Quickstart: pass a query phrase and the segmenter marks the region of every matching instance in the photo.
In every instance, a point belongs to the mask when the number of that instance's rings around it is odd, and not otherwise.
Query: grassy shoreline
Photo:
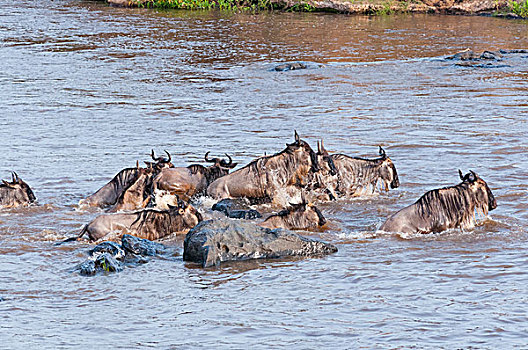
[[[493,16],[516,18],[528,18],[528,0],[106,0],[110,5],[124,7],[199,10],[213,10],[211,9],[238,11],[248,11],[277,10],[301,12],[331,12],[353,14],[382,15],[397,13],[430,13],[463,14],[469,15],[476,14],[487,14]]]

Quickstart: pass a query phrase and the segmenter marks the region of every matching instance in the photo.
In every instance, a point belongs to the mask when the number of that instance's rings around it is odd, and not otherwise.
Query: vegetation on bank
[[[510,9],[510,11],[516,15],[517,15],[524,18],[528,18],[528,0],[520,1],[518,2],[514,0],[512,0],[509,5]]]
[[[201,10],[208,10],[213,9],[237,11],[238,10],[270,10],[274,8],[274,5],[268,0],[132,0],[129,2],[138,7],[151,8],[174,9]]]
[[[323,11],[330,12],[361,13],[371,15],[389,15],[395,13],[420,12],[451,13],[486,13],[503,17],[528,18],[528,0],[495,0],[494,6],[483,10],[478,1],[472,4],[474,9],[461,7],[456,5],[464,0],[457,1],[453,7],[448,6],[441,0],[429,0],[428,4],[419,0],[329,0],[320,4],[312,3],[308,0],[105,0],[112,4],[120,6],[151,8],[197,10],[208,10],[212,9],[234,11],[263,11],[280,9],[284,11],[305,12]],[[318,7],[323,4],[324,8]]]

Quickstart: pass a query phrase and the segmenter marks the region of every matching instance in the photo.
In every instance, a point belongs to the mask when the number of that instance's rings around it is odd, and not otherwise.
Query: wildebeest
[[[139,210],[137,209],[145,208],[150,201],[152,192],[151,190],[152,186],[152,179],[155,173],[155,170],[149,166],[149,168],[139,168],[136,179],[124,190],[116,201],[114,206],[108,210],[109,212],[128,211]]]
[[[313,176],[314,180],[311,187],[323,189],[329,193],[330,198],[335,197],[356,197],[375,193],[379,186],[387,191],[391,188],[395,188],[399,187],[399,180],[397,172],[393,162],[386,154],[386,153],[380,145],[379,152],[380,157],[373,159],[369,159],[357,157],[353,157],[342,154],[335,154],[329,155],[322,144],[318,151],[318,155],[321,168],[321,171]]]
[[[496,208],[497,204],[495,198],[486,182],[472,171],[464,176],[459,169],[459,176],[462,181],[459,185],[432,190],[427,192],[413,204],[400,210],[388,218],[380,228],[381,231],[407,233],[436,233],[451,228],[469,229],[475,225],[475,211],[484,215]]]
[[[180,167],[163,169],[156,177],[153,182],[153,186],[154,190],[165,190],[172,194],[178,195],[182,200],[188,200],[198,194],[203,194],[211,183],[217,179],[228,174],[231,168],[236,167],[237,163],[233,163],[232,158],[227,154],[228,161],[218,158],[214,158],[210,159],[208,156],[210,152],[206,152],[204,160],[214,165],[207,167],[198,164],[194,164],[187,167]]]
[[[167,158],[161,157],[163,156],[157,157],[156,157],[153,148],[151,151],[151,158],[156,162],[145,162],[145,163],[148,167],[152,167],[157,172],[158,172],[165,168],[173,168],[174,166],[171,162],[171,156],[169,152],[165,150],[164,152],[167,154]]]
[[[14,172],[12,172],[12,178],[11,182],[4,181],[3,179],[0,185],[0,208],[12,208],[22,206],[26,206],[36,201],[36,197],[30,187]]]
[[[102,208],[116,204],[117,200],[122,196],[123,192],[136,182],[141,172],[140,170],[139,163],[136,162],[136,167],[123,169],[110,181],[93,194],[84,199],[79,202],[79,206],[90,206]],[[166,151],[168,158],[156,157],[154,152],[152,149],[151,156],[155,162],[145,162],[148,168],[154,169],[156,173],[164,168],[173,167],[170,154]]]
[[[298,204],[291,204],[286,208],[276,214],[271,215],[263,222],[259,224],[259,226],[273,229],[277,228],[294,229],[311,229],[323,226],[327,222],[323,215],[317,207],[311,204],[309,204],[304,200]]]
[[[106,236],[112,232],[127,233],[140,238],[151,240],[155,240],[169,235],[173,233],[185,233],[190,229],[202,221],[202,215],[192,206],[183,201],[179,201],[178,207],[169,207],[169,210],[147,209],[124,213],[103,214],[97,217],[83,228],[77,239],[88,233],[90,241],[96,241]]]
[[[314,172],[319,170],[316,154],[306,142],[300,139],[299,135],[295,131],[295,142],[287,145],[286,149],[274,155],[261,157],[253,161],[244,167],[228,175],[222,177],[211,183],[207,189],[207,194],[217,199],[230,198],[245,197],[255,201],[269,201],[273,200],[278,190],[287,188],[289,186],[296,186],[301,187],[307,185],[308,175],[310,171]]]

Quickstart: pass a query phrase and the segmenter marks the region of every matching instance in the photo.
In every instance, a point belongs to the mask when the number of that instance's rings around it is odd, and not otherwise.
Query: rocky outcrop
[[[278,258],[292,256],[319,256],[336,252],[337,248],[330,244],[303,237],[293,232],[281,229],[272,229],[263,228],[249,222],[222,219],[204,221],[191,230],[187,235],[184,242],[184,261],[189,261],[201,264],[204,267],[208,267],[218,265],[222,262],[266,258]]]

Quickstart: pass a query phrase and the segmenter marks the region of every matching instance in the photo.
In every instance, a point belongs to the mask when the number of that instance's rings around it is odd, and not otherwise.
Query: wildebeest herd
[[[285,149],[273,155],[259,157],[234,172],[229,172],[238,165],[226,153],[226,159],[209,157],[208,151],[203,159],[211,165],[192,164],[186,167],[175,167],[172,163],[171,155],[165,150],[166,156],[157,156],[151,151],[152,162],[145,162],[146,166],[123,169],[109,182],[93,194],[80,201],[79,206],[105,208],[107,213],[102,214],[84,226],[81,232],[68,240],[76,240],[86,236],[91,242],[106,239],[111,232],[119,239],[124,233],[148,240],[156,240],[175,233],[186,233],[203,220],[202,214],[193,205],[198,197],[207,196],[219,201],[213,208],[232,218],[259,220],[255,224],[269,229],[280,228],[302,230],[325,227],[326,219],[314,203],[368,195],[399,187],[400,183],[395,165],[380,145],[378,157],[370,159],[339,154],[328,154],[322,141],[317,143],[317,152],[295,132],[293,143],[287,143]],[[472,171],[464,175],[459,169],[460,183],[453,186],[432,190],[426,193],[413,204],[390,216],[380,227],[379,231],[409,233],[436,233],[452,228],[471,228],[475,223],[475,212],[485,214],[496,208],[496,201],[486,182]],[[29,186],[13,172],[11,182],[3,180],[0,186],[0,207],[7,208],[30,205],[35,202],[36,198]],[[283,209],[261,221],[258,207],[266,202]]]

